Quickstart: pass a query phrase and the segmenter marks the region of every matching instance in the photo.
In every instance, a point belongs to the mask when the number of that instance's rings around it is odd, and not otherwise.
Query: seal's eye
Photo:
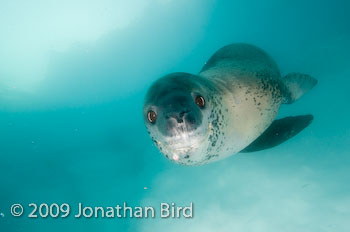
[[[201,108],[203,108],[205,105],[205,99],[201,96],[200,95],[195,98],[195,103]]]
[[[148,116],[147,114],[149,122],[153,124],[156,122],[157,116],[157,115],[154,111],[150,110],[148,113]]]

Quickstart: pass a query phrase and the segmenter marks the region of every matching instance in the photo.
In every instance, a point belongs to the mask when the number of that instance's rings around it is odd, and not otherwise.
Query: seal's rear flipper
[[[303,95],[310,90],[317,84],[317,80],[309,75],[296,73],[291,73],[287,75],[283,78],[284,85],[285,83],[286,91],[284,101],[283,103],[287,104],[291,104],[292,103],[298,99]]]
[[[303,116],[288,117],[273,121],[269,128],[266,129],[264,133],[244,149],[240,152],[253,152],[270,148],[274,147],[282,143],[297,134],[305,128],[311,123],[313,119],[313,115],[301,115]]]

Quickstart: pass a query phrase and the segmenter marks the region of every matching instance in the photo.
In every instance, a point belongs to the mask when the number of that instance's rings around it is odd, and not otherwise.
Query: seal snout
[[[201,125],[202,119],[202,114],[199,107],[195,104],[194,100],[190,94],[185,94],[181,93],[173,93],[166,96],[162,99],[162,102],[158,106],[159,109],[158,112],[159,115],[157,124],[159,130],[164,136],[171,137],[177,136],[180,134],[187,134],[197,129]]]
[[[181,110],[183,111],[168,113],[164,118],[166,126],[166,130],[163,132],[165,132],[167,136],[176,136],[181,133],[187,133],[193,131],[197,129],[199,125],[197,120],[196,117],[192,111],[188,110]]]
[[[187,114],[191,111],[187,108],[182,109],[181,111],[177,112],[172,112],[166,113],[168,114],[164,117],[167,119],[174,118],[177,122],[178,123],[183,123],[185,119],[185,115],[187,118]]]

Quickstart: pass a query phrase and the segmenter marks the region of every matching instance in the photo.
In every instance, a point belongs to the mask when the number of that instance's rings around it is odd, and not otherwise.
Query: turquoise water
[[[208,1],[162,0],[140,1],[63,1],[59,3],[12,1],[2,0],[0,6],[0,231],[202,231],[291,231],[332,231],[343,232],[350,231],[350,132],[349,87],[350,65],[350,4],[345,1]],[[275,59],[283,75],[293,71],[310,74],[318,80],[318,85],[294,104],[281,106],[279,117],[312,113],[315,118],[312,124],[297,136],[275,148],[254,153],[239,154],[215,163],[198,167],[186,167],[175,165],[164,158],[152,143],[143,124],[142,111],[143,98],[151,82],[168,73],[178,71],[198,73],[205,62],[218,48],[233,42],[252,43],[264,49]],[[66,218],[28,218],[31,203],[69,203],[73,209],[79,202],[92,206],[113,206],[125,202],[129,205],[158,207],[161,202],[173,202],[184,207],[193,201],[194,215],[192,219],[131,218],[74,218],[72,214]],[[25,210],[21,218],[13,217],[10,212],[11,204],[22,203]]]

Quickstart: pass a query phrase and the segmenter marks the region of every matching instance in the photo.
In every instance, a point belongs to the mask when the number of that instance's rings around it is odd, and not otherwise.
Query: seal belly
[[[224,47],[217,52],[206,64],[199,75],[210,80],[219,87],[222,98],[221,107],[227,119],[226,125],[219,129],[224,132],[224,146],[219,153],[222,158],[239,152],[261,135],[272,122],[278,113],[279,107],[282,101],[282,86],[280,74],[276,64],[265,52],[253,46],[244,44],[235,44]]]
[[[225,98],[231,109],[231,120],[232,125],[228,128],[231,132],[233,136],[239,140],[239,144],[235,144],[234,147],[236,148],[235,152],[238,152],[247,146],[266,130],[266,128],[272,123],[278,112],[281,102],[281,98],[276,98],[276,95],[268,88],[266,88],[262,81],[255,83],[241,83],[236,86],[231,86],[231,91],[228,92]],[[228,143],[233,143],[228,141]]]

